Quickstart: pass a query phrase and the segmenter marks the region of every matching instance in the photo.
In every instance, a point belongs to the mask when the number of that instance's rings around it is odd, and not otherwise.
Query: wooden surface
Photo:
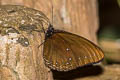
[[[97,4],[96,0],[51,0],[53,1],[49,0],[0,0],[1,4],[7,4],[22,5],[36,9],[42,11],[50,20],[52,23],[52,4],[53,6],[53,12],[54,10],[53,17],[53,23],[54,27],[58,29],[62,29],[85,37],[90,40],[96,43],[96,32],[98,28],[98,17],[97,8]],[[31,37],[32,45],[27,49],[23,47],[12,45],[13,49],[20,49],[20,54],[23,54],[20,56],[24,56],[24,57],[22,60],[21,58],[22,62],[18,67],[10,66],[15,62],[11,62],[17,59],[13,59],[16,52],[16,51],[11,52],[11,51],[12,50],[8,51],[12,53],[9,53],[14,55],[11,55],[10,60],[8,60],[8,64],[5,65],[0,68],[0,76],[1,80],[53,80],[51,72],[47,67],[45,67],[42,57],[42,45],[39,50],[36,48],[36,44],[37,46],[39,41],[39,44],[41,41],[39,37],[41,37],[36,32],[32,38]],[[4,55],[4,59],[6,57],[8,57],[3,54],[1,55]],[[31,62],[26,62],[26,61],[30,61]],[[24,54],[21,53],[25,52],[24,53]],[[32,61],[31,59],[32,57]],[[38,42],[35,42],[36,41]]]
[[[52,6],[53,4],[54,15],[53,17],[54,23],[53,23],[56,28],[62,29],[75,33],[79,34],[93,41],[96,41],[96,32],[98,28],[98,18],[97,5],[97,1],[95,0],[90,1],[88,0],[43,0],[45,1],[41,0],[1,0],[1,3],[4,4],[10,4],[23,5],[39,10],[43,12],[47,15],[51,22],[52,20]]]

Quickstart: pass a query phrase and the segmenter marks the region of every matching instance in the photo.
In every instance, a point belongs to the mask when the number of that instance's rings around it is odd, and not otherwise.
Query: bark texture
[[[97,4],[96,0],[0,0],[1,4],[5,4],[22,5],[36,9],[42,11],[50,20],[53,24],[55,28],[59,29],[63,29],[63,30],[78,34],[79,35],[83,36],[92,41],[96,43],[96,32],[98,28],[98,21]],[[46,68],[43,61],[42,52],[42,46],[38,49],[37,45],[38,46],[44,38],[44,34],[42,34],[42,36],[37,32],[32,33],[32,35],[30,35],[27,33],[21,32],[22,35],[23,33],[26,38],[30,41],[30,45],[27,47],[23,47],[22,45],[14,43],[9,43],[8,41],[11,36],[5,35],[1,35],[2,40],[0,40],[0,63],[0,80],[53,80],[52,74],[47,67]],[[53,23],[52,20],[52,5],[53,7]],[[7,42],[5,42],[5,41],[7,37]],[[17,36],[21,36],[19,35],[17,34]]]

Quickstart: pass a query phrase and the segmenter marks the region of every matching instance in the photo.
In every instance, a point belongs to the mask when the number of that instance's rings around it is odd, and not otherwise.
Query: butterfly
[[[84,65],[92,64],[100,62],[104,58],[104,54],[102,50],[96,45],[92,42],[88,40],[83,37],[79,36],[75,34],[70,33],[62,30],[58,30],[53,28],[53,25],[50,24],[45,34],[45,40],[43,50],[43,56],[45,63],[45,65],[54,70],[61,71],[67,71],[75,69],[79,67],[86,66]]]

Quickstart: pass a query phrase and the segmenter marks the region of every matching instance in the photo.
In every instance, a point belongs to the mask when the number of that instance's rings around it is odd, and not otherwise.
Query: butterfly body
[[[104,55],[101,49],[96,45],[90,41],[82,37],[75,34],[70,33],[65,31],[60,30],[56,30],[51,26],[53,25],[49,25],[49,27],[45,34],[45,39],[43,56],[45,61],[45,64],[52,69],[60,71],[68,71],[73,69],[77,69],[75,68],[83,66],[90,64],[96,63],[101,61],[104,57]]]
[[[50,27],[49,25],[47,32],[45,34],[45,39],[50,38],[48,37],[52,36],[53,32],[54,34],[54,29],[50,23]]]

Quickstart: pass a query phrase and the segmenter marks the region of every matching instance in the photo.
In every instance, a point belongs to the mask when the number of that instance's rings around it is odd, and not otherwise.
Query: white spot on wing
[[[73,58],[69,58],[70,62],[72,59]]]
[[[86,58],[87,58],[87,56],[83,57]]]
[[[55,65],[52,66],[55,67]]]
[[[71,64],[67,62],[66,64],[69,65],[67,64]]]
[[[65,49],[68,51],[71,49],[67,48]]]

